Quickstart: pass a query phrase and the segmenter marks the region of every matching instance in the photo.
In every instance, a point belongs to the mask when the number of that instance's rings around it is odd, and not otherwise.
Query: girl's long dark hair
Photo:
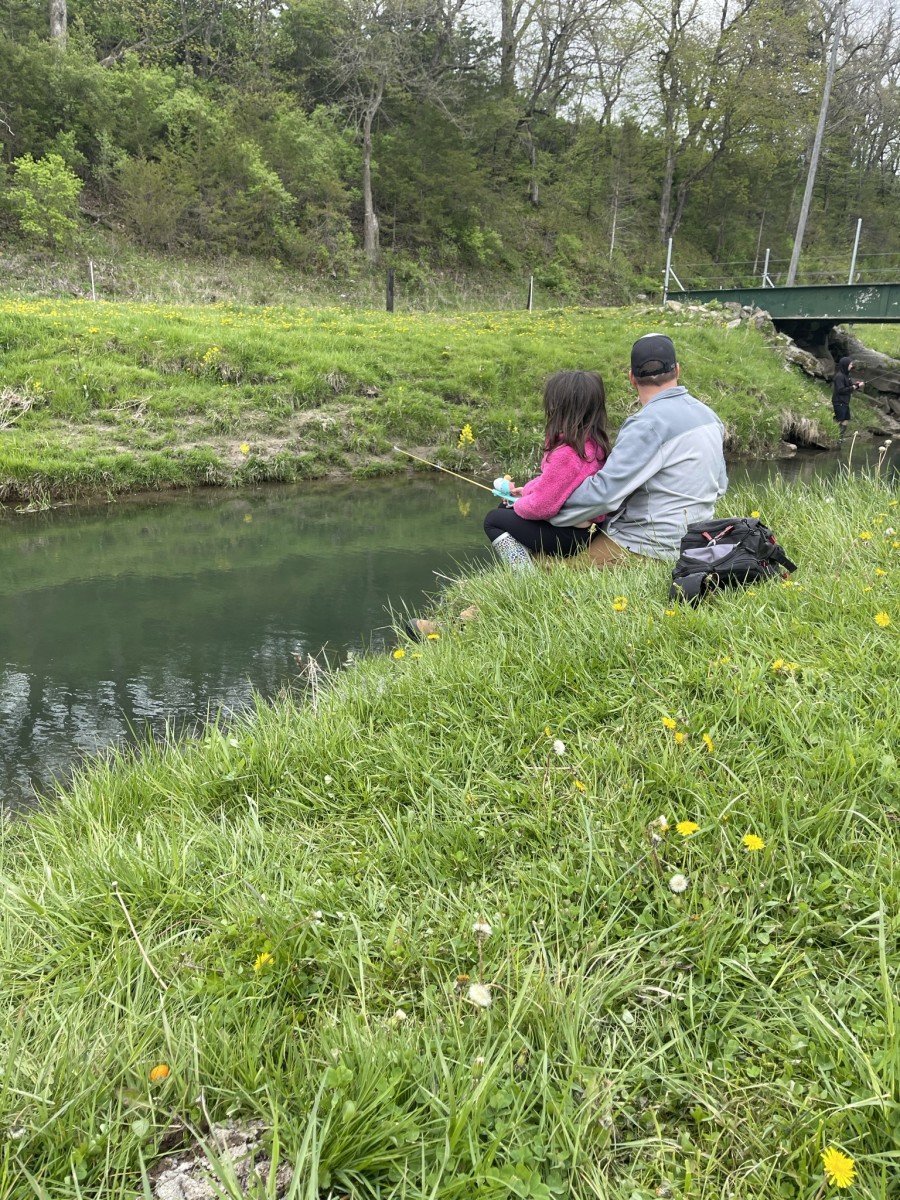
[[[545,381],[544,406],[546,418],[545,448],[548,452],[563,444],[571,446],[581,458],[585,456],[585,443],[589,438],[609,454],[610,446],[607,425],[605,390],[602,378],[598,372],[579,370],[558,371]]]

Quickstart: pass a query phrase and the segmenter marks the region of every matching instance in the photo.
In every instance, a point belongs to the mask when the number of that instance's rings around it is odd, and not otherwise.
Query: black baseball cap
[[[631,370],[637,379],[671,372],[675,367],[677,362],[674,344],[668,336],[660,334],[647,334],[638,339],[633,345],[631,352]]]

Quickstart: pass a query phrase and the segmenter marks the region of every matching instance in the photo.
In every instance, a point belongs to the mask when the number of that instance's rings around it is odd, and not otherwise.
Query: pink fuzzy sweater
[[[546,520],[557,514],[564,503],[579,485],[602,468],[606,460],[606,451],[589,439],[585,445],[585,457],[581,459],[573,448],[565,444],[557,446],[543,457],[540,474],[525,485],[521,495],[514,500],[514,510],[518,516],[530,520]],[[600,520],[603,516],[597,516],[593,520]]]

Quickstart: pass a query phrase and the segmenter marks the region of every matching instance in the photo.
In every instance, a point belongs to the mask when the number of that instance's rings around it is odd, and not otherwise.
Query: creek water
[[[491,559],[480,522],[492,498],[465,483],[435,473],[361,484],[323,483],[235,492],[212,491],[130,498],[109,505],[61,508],[39,513],[0,512],[0,590],[5,618],[0,624],[0,804],[19,809],[47,793],[84,757],[109,747],[191,729],[219,713],[226,715],[250,704],[254,691],[269,697],[298,679],[297,655],[324,653],[333,662],[392,642],[391,611],[426,609],[428,595],[441,590],[442,578]],[[774,463],[732,465],[731,481],[762,480],[774,472],[789,481],[840,471],[841,455],[821,454]],[[856,449],[859,466],[872,451]]]

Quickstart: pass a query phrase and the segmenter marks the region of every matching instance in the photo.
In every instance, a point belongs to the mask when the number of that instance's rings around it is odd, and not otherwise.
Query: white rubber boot
[[[513,570],[528,570],[535,569],[535,564],[531,554],[526,547],[517,541],[509,534],[504,532],[491,543],[494,553]]]

